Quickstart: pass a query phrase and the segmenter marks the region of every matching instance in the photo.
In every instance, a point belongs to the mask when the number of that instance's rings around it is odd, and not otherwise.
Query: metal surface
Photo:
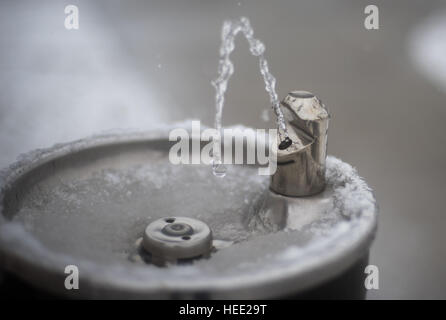
[[[282,102],[284,115],[288,125],[290,137],[293,142],[289,147],[283,150],[279,148],[277,155],[277,170],[271,178],[271,188],[274,192],[288,196],[309,196],[321,192],[325,187],[325,168],[329,114],[326,108],[319,99],[310,92],[302,91],[293,91],[288,94]]]
[[[168,262],[175,263],[182,259],[191,259],[209,256],[212,246],[212,233],[209,227],[203,222],[195,219],[184,217],[171,217],[167,218],[162,218],[152,222],[146,228],[143,236],[142,245],[145,250],[152,255],[152,263],[159,265],[164,265]]]
[[[2,268],[33,285],[51,292],[75,297],[104,298],[268,298],[303,292],[338,276],[352,266],[368,252],[376,230],[376,204],[368,187],[348,164],[332,157],[327,158],[327,188],[315,197],[299,198],[282,197],[269,191],[267,180],[256,174],[258,169],[247,166],[232,166],[224,179],[214,178],[208,167],[169,165],[168,152],[172,143],[167,140],[169,130],[153,132],[103,135],[38,151],[26,156],[3,174],[2,181],[0,228],[0,260]],[[162,268],[130,262],[127,255],[133,248],[135,239],[142,236],[148,223],[158,218],[166,217],[166,212],[187,214],[188,217],[201,220],[212,228],[215,241],[227,243],[208,259],[197,260],[191,265]],[[64,288],[65,266],[74,264],[80,269],[80,289],[68,291]],[[129,171],[138,173],[133,177]]]

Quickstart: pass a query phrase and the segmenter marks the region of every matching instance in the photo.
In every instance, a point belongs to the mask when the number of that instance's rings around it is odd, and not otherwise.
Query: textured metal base
[[[364,286],[364,270],[368,262],[368,254],[360,259],[346,271],[331,279],[313,288],[309,288],[303,292],[291,293],[289,295],[273,297],[274,299],[319,300],[362,300],[366,298],[366,290]],[[0,285],[0,299],[13,299],[17,300],[34,299],[55,299],[64,298],[64,296],[58,296],[43,290],[31,286],[12,274],[9,273],[4,275]],[[205,299],[208,297],[195,297]]]

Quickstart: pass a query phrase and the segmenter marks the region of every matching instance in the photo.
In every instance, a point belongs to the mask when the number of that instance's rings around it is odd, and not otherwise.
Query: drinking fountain
[[[217,299],[222,298],[239,299],[294,297],[363,298],[365,294],[364,281],[369,249],[374,238],[377,224],[377,205],[371,189],[350,165],[326,153],[329,112],[321,100],[309,92],[292,91],[282,101],[283,112],[292,144],[277,152],[277,170],[271,177],[257,175],[258,164],[231,165],[224,179],[214,176],[207,165],[174,165],[169,162],[169,151],[174,142],[169,141],[169,131],[179,127],[187,128],[188,122],[153,129],[149,131],[123,131],[98,135],[26,154],[0,174],[0,265],[4,275],[20,279],[33,288],[49,294],[77,298]],[[66,278],[65,267],[75,265],[79,271],[79,290],[67,290],[63,284]],[[249,152],[252,145],[245,142],[244,151]],[[190,135],[189,142],[201,138]]]

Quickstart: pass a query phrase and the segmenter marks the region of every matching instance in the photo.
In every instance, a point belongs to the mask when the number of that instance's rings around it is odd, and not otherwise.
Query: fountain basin
[[[333,157],[327,157],[327,186],[324,192],[316,196],[304,198],[293,198],[277,195],[269,190],[269,177],[257,175],[257,168],[252,165],[231,166],[225,178],[214,177],[209,166],[199,165],[172,165],[168,160],[169,149],[173,142],[168,141],[168,130],[155,130],[148,132],[123,132],[100,135],[26,154],[1,175],[0,258],[2,269],[45,291],[60,295],[83,298],[268,298],[302,293],[342,274],[367,254],[375,234],[377,219],[377,206],[372,192],[351,166]],[[187,265],[172,265],[164,268],[132,261],[135,241],[142,235],[147,224],[156,219],[171,216],[183,216],[202,220],[210,226],[219,249],[207,259],[202,259]],[[66,265],[76,265],[79,270],[79,290],[66,290],[64,285]]]

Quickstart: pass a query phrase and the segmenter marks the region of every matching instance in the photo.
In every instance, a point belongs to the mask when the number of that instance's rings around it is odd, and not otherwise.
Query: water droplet
[[[227,170],[226,166],[223,164],[222,164],[220,160],[213,160],[212,167],[212,169],[214,176],[222,178],[226,176]]]
[[[251,54],[255,56],[259,56],[263,54],[265,50],[265,48],[264,44],[260,41],[256,39],[254,39],[251,44],[250,48]]]

